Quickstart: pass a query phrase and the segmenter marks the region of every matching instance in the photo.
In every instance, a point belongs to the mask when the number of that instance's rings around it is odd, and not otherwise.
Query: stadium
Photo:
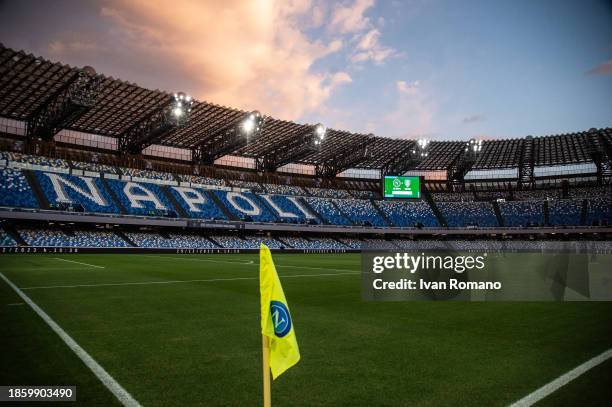
[[[290,406],[511,405],[610,405],[612,363],[609,356],[541,396],[525,397],[612,348],[612,309],[609,302],[363,301],[361,291],[362,257],[367,251],[398,252],[441,251],[516,255],[518,269],[524,252],[542,256],[553,251],[587,252],[606,285],[611,281],[603,259],[612,253],[612,128],[587,128],[579,132],[507,139],[442,140],[393,138],[277,119],[263,111],[243,110],[196,99],[184,88],[172,93],[150,89],[100,73],[95,66],[72,66],[0,44],[0,322],[3,353],[0,386],[77,386],[76,405],[211,406],[252,406],[262,404],[258,282],[260,243],[270,247],[296,326],[303,360],[273,384],[273,404]],[[479,284],[453,280],[462,287]]]

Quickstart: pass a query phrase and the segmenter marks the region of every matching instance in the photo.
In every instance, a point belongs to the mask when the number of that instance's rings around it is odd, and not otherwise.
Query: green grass
[[[504,406],[520,398],[594,356],[612,347],[612,303],[552,303],[362,302],[359,274],[317,275],[360,271],[360,255],[274,255],[281,276],[312,275],[281,280],[292,312],[303,360],[272,384],[273,406],[427,406],[450,405]],[[0,271],[19,287],[112,284],[180,280],[227,280],[164,284],[139,284],[29,289],[23,291],[42,308],[144,406],[257,406],[261,404],[261,342],[259,330],[258,263],[257,255],[80,255],[5,255],[0,258]],[[115,405],[117,401],[35,313],[15,293],[0,280],[0,385],[16,384],[77,385],[77,405]],[[605,405],[612,397],[608,381],[612,374],[612,363],[605,363],[543,401],[543,405]],[[103,266],[99,269],[55,259],[60,258]]]

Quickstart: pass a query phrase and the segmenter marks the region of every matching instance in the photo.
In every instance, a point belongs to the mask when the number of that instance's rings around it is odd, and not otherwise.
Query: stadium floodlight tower
[[[452,184],[453,190],[461,189],[465,176],[471,169],[475,163],[483,148],[483,140],[470,139],[465,145],[464,149],[457,157],[448,170],[448,179]]]
[[[69,127],[94,106],[100,94],[102,79],[92,67],[87,66],[77,71],[57,90],[50,95],[27,119],[27,126],[26,133],[28,138],[49,141],[61,130]]]
[[[420,138],[409,145],[404,149],[397,152],[387,163],[382,169],[383,175],[402,175],[407,171],[415,167],[429,156],[429,152],[430,140],[425,138]]]
[[[299,160],[319,151],[323,148],[327,132],[327,129],[322,123],[312,126],[308,126],[305,130],[278,143],[274,143],[267,151],[256,159],[256,168],[261,171],[273,171],[282,166]]]
[[[193,149],[193,161],[197,164],[213,164],[215,160],[255,141],[262,136],[265,119],[258,111],[253,111],[248,113],[238,120],[209,134],[205,134]]]
[[[153,144],[159,140],[165,135],[181,127],[184,127],[189,121],[194,101],[192,97],[182,92],[178,92],[163,106],[140,120],[122,133],[119,138],[119,153],[140,154],[143,149]]]

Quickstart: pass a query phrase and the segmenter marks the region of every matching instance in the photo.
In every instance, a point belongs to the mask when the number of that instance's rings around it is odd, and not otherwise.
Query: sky
[[[97,72],[147,87],[171,92],[184,91],[199,100],[256,111],[281,119],[314,124],[319,122],[336,129],[396,138],[426,138],[437,140],[497,139],[558,134],[612,126],[612,1],[523,0],[507,1],[377,0],[349,0],[334,2],[327,0],[242,1],[234,0],[84,0],[0,0],[0,40],[4,45],[75,66],[93,65]]]

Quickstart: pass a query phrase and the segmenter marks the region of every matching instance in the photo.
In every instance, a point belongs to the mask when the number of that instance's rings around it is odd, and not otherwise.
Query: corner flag
[[[300,355],[292,319],[279,278],[277,274],[269,248],[262,243],[260,247],[260,283],[261,305],[261,326],[263,338],[264,354],[264,380],[267,368],[266,361],[272,372],[273,379],[275,379],[285,371],[297,363],[300,359]]]

